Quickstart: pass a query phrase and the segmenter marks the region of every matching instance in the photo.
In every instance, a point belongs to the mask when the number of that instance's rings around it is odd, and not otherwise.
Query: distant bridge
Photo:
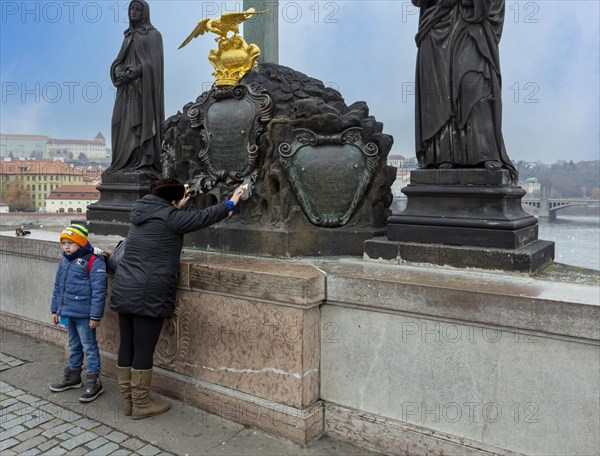
[[[522,204],[538,209],[538,217],[543,218],[548,218],[551,220],[556,220],[556,213],[560,210],[568,207],[579,206],[598,206],[600,203],[599,199],[583,198],[579,198],[526,198],[522,199]]]

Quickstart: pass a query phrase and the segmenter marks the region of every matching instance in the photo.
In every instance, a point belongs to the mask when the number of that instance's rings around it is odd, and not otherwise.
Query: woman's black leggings
[[[120,338],[120,344],[118,356],[118,366],[123,367],[131,367],[135,369],[142,370],[151,369],[153,366],[153,354],[160,335],[164,319],[124,314],[119,314]]]

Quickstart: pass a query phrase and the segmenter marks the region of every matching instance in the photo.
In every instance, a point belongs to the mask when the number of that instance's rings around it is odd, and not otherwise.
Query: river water
[[[576,210],[580,208],[570,208],[558,212],[556,221],[550,221],[546,219],[538,219],[539,232],[538,239],[555,241],[555,262],[600,270],[600,217],[597,212],[598,208],[589,212],[596,212],[595,216],[565,214],[570,210]],[[393,208],[394,213],[400,213],[406,206],[406,198],[399,198]]]
[[[555,261],[561,263],[573,265],[600,270],[600,220],[598,217],[582,216],[564,216],[559,213],[557,219],[551,222],[544,219],[539,219],[539,239],[555,241]]]

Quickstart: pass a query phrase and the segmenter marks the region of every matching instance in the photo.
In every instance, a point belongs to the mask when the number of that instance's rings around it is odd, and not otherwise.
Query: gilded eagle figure
[[[247,10],[242,12],[226,12],[218,18],[205,18],[200,21],[192,32],[179,47],[180,49],[187,45],[191,40],[208,32],[216,33],[219,36],[214,40],[217,41],[227,38],[227,32],[233,32],[235,36],[239,34],[239,24],[257,14],[262,14],[268,10],[258,12],[252,7]]]
[[[215,40],[218,44],[218,50],[211,49],[208,58],[210,63],[215,69],[215,86],[234,86],[256,65],[256,61],[261,51],[255,43],[248,44],[239,33],[239,24],[257,14],[262,14],[269,10],[257,12],[254,8],[250,8],[242,12],[226,12],[218,18],[211,19],[205,18],[200,21],[192,32],[179,47],[180,49],[187,45],[193,39],[208,32],[218,35]],[[229,31],[234,34],[228,36]]]

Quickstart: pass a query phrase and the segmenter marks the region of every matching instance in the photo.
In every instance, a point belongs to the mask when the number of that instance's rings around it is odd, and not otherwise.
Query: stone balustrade
[[[305,445],[326,434],[390,454],[590,454],[597,450],[598,440],[600,358],[599,354],[600,312],[597,275],[559,266],[534,278],[524,275],[450,268],[383,264],[352,258],[322,258],[318,261],[274,259],[185,250],[182,258],[175,317],[166,321],[155,355],[156,372],[153,390],[241,423],[251,425]],[[47,342],[65,344],[65,332],[50,323],[49,304],[60,248],[54,234],[35,233],[23,239],[11,233],[0,234],[1,284],[0,326],[7,330],[31,334]],[[114,377],[118,342],[117,316],[108,307],[98,334],[103,356],[103,373]],[[91,242],[108,250],[116,245],[119,237],[95,237]]]

